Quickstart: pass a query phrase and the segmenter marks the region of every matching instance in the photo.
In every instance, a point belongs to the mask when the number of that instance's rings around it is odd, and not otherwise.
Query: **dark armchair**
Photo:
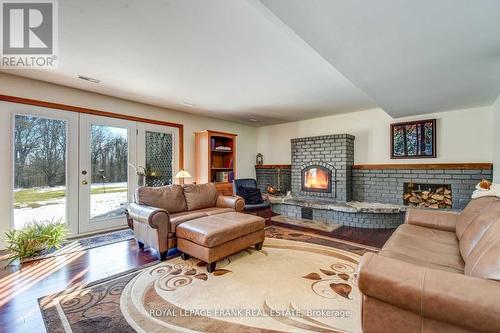
[[[247,204],[246,202],[242,212],[250,214],[254,214],[259,215],[259,213],[264,213],[267,220],[267,225],[270,225],[271,223],[272,212],[270,203],[268,199],[263,199],[262,203],[256,204]],[[255,179],[247,178],[242,179],[235,179],[233,182],[233,194],[243,197],[245,196],[239,191],[239,187],[258,188],[257,183]]]

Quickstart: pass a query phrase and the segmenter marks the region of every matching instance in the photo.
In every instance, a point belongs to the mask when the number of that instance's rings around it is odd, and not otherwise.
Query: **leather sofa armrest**
[[[139,203],[131,203],[128,207],[128,213],[131,219],[143,223],[147,223],[152,228],[157,229],[161,229],[165,228],[169,231],[170,219],[169,213],[166,210],[150,206],[138,204]]]
[[[500,332],[500,320],[498,320],[500,312],[500,303],[497,298],[500,293],[500,282],[419,266],[372,253],[368,253],[363,256],[359,268],[358,285],[361,292],[365,295],[417,314],[423,317],[452,324],[473,331]]]
[[[228,196],[220,195],[217,197],[216,206],[218,208],[231,208],[235,210],[237,212],[241,212],[245,206],[245,202],[243,198],[239,196]]]
[[[405,223],[414,225],[436,229],[440,230],[456,232],[455,231],[457,220],[461,213],[446,211],[440,211],[420,209],[410,208],[406,214]]]

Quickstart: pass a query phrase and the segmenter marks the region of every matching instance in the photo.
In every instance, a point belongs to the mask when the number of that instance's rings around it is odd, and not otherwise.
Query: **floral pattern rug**
[[[359,332],[361,296],[357,287],[356,270],[362,254],[375,249],[339,240],[278,227],[269,227],[266,231],[266,240],[261,251],[250,248],[220,260],[214,273],[208,273],[204,263],[194,258],[184,261],[179,256],[163,262],[158,262],[97,282],[75,291],[69,291],[47,296],[38,301],[48,332],[185,332],[189,331],[208,332]]]

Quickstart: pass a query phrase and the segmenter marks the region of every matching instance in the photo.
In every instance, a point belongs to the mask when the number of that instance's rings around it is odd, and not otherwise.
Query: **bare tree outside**
[[[67,121],[25,115],[15,115],[14,138],[14,223],[16,228],[22,227],[25,223],[35,220],[65,220],[66,171]]]
[[[21,228],[25,223],[35,220],[46,220],[59,219],[66,220],[66,194],[67,124],[65,120],[52,119],[27,115],[15,115],[14,137],[14,227]],[[91,130],[91,193],[91,216],[95,218],[121,215],[127,198],[128,141],[127,129],[92,125]]]
[[[27,188],[43,186],[65,185],[66,134],[66,122],[61,120],[55,120],[44,118],[29,116],[16,115],[15,122],[16,124],[14,134],[15,156],[15,188]]]
[[[127,129],[122,128],[98,125],[92,125],[91,128],[91,201],[91,218],[105,218],[123,215],[127,201],[128,155],[128,146]]]

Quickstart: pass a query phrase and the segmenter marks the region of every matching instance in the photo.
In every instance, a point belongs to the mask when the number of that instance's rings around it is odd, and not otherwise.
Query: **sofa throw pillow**
[[[245,199],[245,203],[248,204],[259,204],[263,203],[262,195],[261,194],[260,190],[261,189],[248,187],[241,186],[237,188],[240,195]]]
[[[206,208],[215,207],[218,194],[217,190],[214,183],[207,183],[205,184],[190,184],[184,185],[184,193],[187,205],[188,211]]]
[[[178,185],[167,185],[169,186],[157,187],[139,187],[136,191],[136,201],[140,204],[159,208],[167,210],[170,213],[174,213],[186,211],[187,207],[182,186]]]

